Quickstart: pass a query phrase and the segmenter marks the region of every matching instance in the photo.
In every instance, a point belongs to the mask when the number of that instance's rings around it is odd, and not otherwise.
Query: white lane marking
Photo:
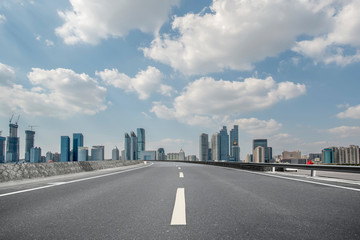
[[[185,197],[184,188],[178,188],[176,193],[176,197],[173,211],[172,216],[171,223],[169,224],[174,225],[186,225],[186,214]]]
[[[360,192],[360,189],[348,187],[340,186],[331,184],[323,183],[316,182],[299,179],[292,178],[288,177],[279,176],[270,174],[254,172],[250,171],[237,169],[225,167],[225,168],[232,169],[236,171],[246,172],[249,173],[261,175],[278,178],[301,182],[309,183],[317,185],[321,185],[331,187],[343,189],[349,190],[356,191]]]
[[[3,194],[0,194],[0,198],[1,197],[18,194],[21,193],[33,191],[43,189],[67,184],[77,182],[93,179],[104,177],[108,176],[122,173],[136,170],[151,166],[152,165],[155,163],[151,163],[150,165],[129,169],[117,172],[110,173],[96,176],[86,178],[78,179],[70,181],[65,182],[53,183],[49,183],[52,185],[48,185],[34,188],[28,189],[12,192],[7,193]]]
[[[181,168],[182,167],[178,167],[179,171]]]
[[[179,178],[184,178],[184,176],[183,172],[179,172]]]

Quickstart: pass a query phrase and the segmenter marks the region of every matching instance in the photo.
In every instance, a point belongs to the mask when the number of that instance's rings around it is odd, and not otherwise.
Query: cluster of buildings
[[[225,126],[218,132],[214,133],[212,136],[209,145],[208,134],[204,133],[200,134],[199,141],[199,161],[240,161],[240,148],[238,144],[239,140],[238,125],[234,125],[233,129],[230,130],[230,138],[227,132],[227,127]]]
[[[272,147],[270,147],[269,148],[267,139],[254,139],[252,143],[252,154],[247,154],[244,162],[263,163],[269,163],[273,162],[272,151]]]
[[[355,145],[351,145],[348,147],[331,147],[323,149],[322,152],[321,156],[322,158],[322,162],[326,164],[360,164],[360,159],[359,154],[360,156],[359,146]]]

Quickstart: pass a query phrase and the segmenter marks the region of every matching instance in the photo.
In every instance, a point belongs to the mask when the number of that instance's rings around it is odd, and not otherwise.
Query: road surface
[[[15,184],[0,184],[0,239],[169,239],[351,239],[360,239],[360,185],[322,181],[318,179],[307,179],[270,173],[251,172],[213,166],[171,162],[153,162],[130,168],[84,174],[74,174],[61,177],[19,182]]]

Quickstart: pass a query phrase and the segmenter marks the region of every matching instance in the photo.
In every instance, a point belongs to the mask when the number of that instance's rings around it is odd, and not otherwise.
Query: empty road
[[[0,184],[0,239],[176,239],[356,239],[360,239],[360,186],[347,183],[324,182],[318,179],[313,180],[270,173],[251,172],[214,166],[169,162],[154,162],[125,169],[121,168],[84,174],[75,174],[61,177],[25,182],[20,182],[16,185]]]

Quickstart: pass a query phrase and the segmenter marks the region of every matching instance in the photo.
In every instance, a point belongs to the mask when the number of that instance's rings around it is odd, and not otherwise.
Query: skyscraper
[[[94,161],[100,161],[104,160],[104,146],[93,146],[91,150],[91,160]]]
[[[17,123],[13,124],[10,120],[9,129],[9,135],[7,138],[7,143],[6,158],[6,162],[18,162],[19,160],[19,137],[17,137],[17,131],[18,127]]]
[[[230,146],[233,146],[234,144],[235,141],[238,145],[239,143],[238,125],[234,125],[233,129],[230,130]]]
[[[157,160],[166,160],[166,157],[164,148],[158,148],[157,153]]]
[[[112,151],[112,160],[119,160],[119,150],[116,146]]]
[[[218,133],[216,133],[212,135],[211,142],[212,155],[212,159],[213,161],[217,161],[220,160],[220,134]]]
[[[78,161],[88,161],[89,159],[88,148],[86,147],[79,147],[78,150]]]
[[[5,146],[6,138],[1,136],[0,136],[0,163],[5,163],[5,150],[6,152]]]
[[[230,132],[230,159],[233,161],[239,161],[240,159],[240,155],[239,157],[240,152],[239,143],[238,129],[238,125],[234,125],[234,127]]]
[[[73,133],[73,161],[78,161],[78,147],[83,147],[83,134],[81,133]]]
[[[30,162],[30,149],[34,147],[34,139],[35,131],[30,130],[26,130],[25,133],[25,160],[26,162]]]
[[[225,127],[224,125],[222,130],[220,130],[220,160],[228,161],[229,159],[229,134],[228,136],[226,125]]]
[[[138,160],[138,149],[137,142],[138,144],[138,139],[135,133],[133,132],[131,132],[130,135],[130,155],[131,153],[130,158],[130,160]]]
[[[264,163],[265,161],[265,148],[262,146],[257,146],[253,151],[253,162],[256,163]]]
[[[202,133],[199,137],[199,161],[208,161],[209,159],[209,154],[208,156],[209,151],[208,134]]]
[[[69,162],[70,160],[70,138],[67,136],[61,136],[61,150],[60,161],[63,162]]]
[[[131,154],[131,141],[130,137],[128,133],[125,133],[124,149],[125,154],[124,159],[121,160],[130,160]]]
[[[232,161],[236,161],[236,162],[240,161],[240,149],[236,141],[235,141],[232,146],[231,149],[231,157]]]
[[[32,147],[30,150],[30,162],[33,163],[40,163],[41,161],[41,148],[39,147]]]
[[[137,128],[137,154],[138,158],[140,157],[140,153],[141,151],[145,151],[145,129],[141,128]]]
[[[269,162],[272,158],[272,149],[273,148],[269,147],[268,148],[267,139],[254,139],[253,142],[253,150],[255,150],[255,148],[259,146],[264,147],[264,151],[265,151],[264,155],[265,163],[269,163]]]

